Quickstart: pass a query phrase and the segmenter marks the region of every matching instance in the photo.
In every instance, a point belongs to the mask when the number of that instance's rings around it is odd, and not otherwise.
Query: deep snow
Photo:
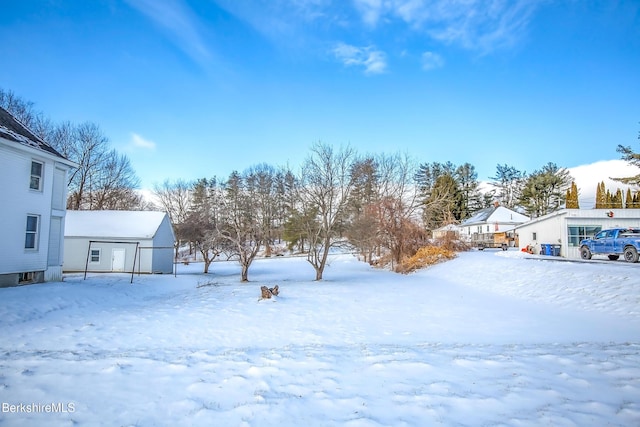
[[[238,263],[215,262],[208,275],[199,274],[203,265],[179,266],[179,276],[137,275],[131,285],[127,274],[69,275],[61,282],[0,290],[0,326],[2,330],[0,373],[0,425],[152,426],[157,425],[248,426],[308,425],[387,426],[471,425],[476,426],[638,426],[640,417],[640,264],[610,263],[577,263],[525,258],[520,252],[475,251],[461,254],[454,260],[406,276],[375,269],[349,255],[334,256],[322,282],[313,282],[313,269],[301,258],[257,259],[250,269],[250,284],[240,284]],[[280,285],[281,295],[273,300],[259,300],[261,285]],[[68,412],[47,413],[47,403]]]

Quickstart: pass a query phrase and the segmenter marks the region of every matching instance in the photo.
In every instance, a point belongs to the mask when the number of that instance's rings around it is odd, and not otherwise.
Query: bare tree
[[[221,236],[229,241],[235,248],[241,268],[241,282],[248,282],[248,271],[251,264],[257,255],[259,250],[265,239],[263,224],[263,214],[260,204],[256,202],[258,195],[255,186],[247,183],[247,176],[242,176],[237,172],[233,172],[224,186],[224,193],[220,201],[221,209],[221,217],[217,227]]]
[[[139,180],[135,173],[127,156],[119,154],[114,149],[107,152],[102,160],[101,167],[93,173],[92,187],[89,197],[89,209],[94,210],[134,210],[141,207],[143,201],[141,195],[134,191],[139,185]]]
[[[307,257],[308,262],[313,266],[316,272],[316,280],[322,280],[330,248],[334,243],[333,239],[336,235],[336,228],[346,212],[346,208],[353,185],[351,172],[352,164],[355,158],[355,152],[349,146],[336,151],[332,146],[321,143],[315,143],[311,149],[311,154],[302,166],[300,179],[301,185],[299,195],[304,211],[317,209],[317,220],[309,224],[316,228],[308,232],[310,248]]]
[[[69,194],[68,209],[77,210],[89,208],[88,198],[93,188],[93,184],[92,180],[106,156],[108,139],[102,133],[97,125],[93,123],[87,122],[75,128],[74,136],[72,144],[68,148],[70,159],[74,161],[79,165],[70,176],[69,183],[70,189]]]
[[[153,195],[157,198],[164,211],[168,214],[173,227],[178,244],[176,248],[176,256],[177,258],[179,248],[187,239],[183,232],[184,225],[187,219],[191,204],[191,191],[193,184],[182,180],[171,181],[166,180],[161,184],[155,184],[152,191]]]
[[[188,240],[201,253],[204,263],[204,268],[203,273],[208,273],[211,263],[223,252],[225,240],[222,236],[218,229],[218,224],[220,220],[219,206],[221,198],[220,195],[221,190],[215,178],[209,179],[204,178],[196,181],[190,191],[191,197],[189,209],[185,214],[184,221],[179,225],[180,234],[184,240]]]
[[[412,159],[407,155],[396,154],[379,156],[380,184],[379,194],[375,209],[378,220],[379,237],[384,247],[388,249],[392,256],[392,269],[394,263],[398,264],[411,248],[415,248],[414,236],[416,235],[416,230],[420,229],[418,210],[420,204],[418,188],[414,184],[414,179],[416,167]]]

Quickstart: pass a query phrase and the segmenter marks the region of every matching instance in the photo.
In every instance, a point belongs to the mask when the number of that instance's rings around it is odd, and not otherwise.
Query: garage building
[[[559,255],[571,259],[580,259],[579,244],[582,239],[593,237],[596,233],[604,229],[620,227],[640,228],[640,209],[563,209],[532,220],[516,227],[516,231],[518,235],[520,250],[529,246],[533,247],[534,253],[540,254],[543,245],[554,245],[559,248]]]
[[[131,272],[172,274],[174,266],[174,248],[175,238],[172,226],[168,216],[165,212],[149,211],[67,211],[64,238],[64,259],[63,268],[64,272],[81,271],[100,272]]]

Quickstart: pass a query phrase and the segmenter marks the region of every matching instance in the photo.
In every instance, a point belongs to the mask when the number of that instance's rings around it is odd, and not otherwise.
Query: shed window
[[[90,262],[93,263],[100,263],[101,250],[99,249],[91,249],[90,256]]]
[[[32,161],[31,164],[30,185],[30,189],[41,191],[42,189],[42,181],[43,167],[43,163],[36,161]]]
[[[36,215],[28,215],[27,218],[26,230],[25,241],[25,249],[37,249],[38,235],[38,229],[39,217]]]

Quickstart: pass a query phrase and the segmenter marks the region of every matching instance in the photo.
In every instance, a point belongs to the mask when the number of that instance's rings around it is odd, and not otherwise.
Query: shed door
[[[125,249],[118,248],[118,249],[114,248],[112,251],[112,271],[117,272],[124,272],[125,266]]]

